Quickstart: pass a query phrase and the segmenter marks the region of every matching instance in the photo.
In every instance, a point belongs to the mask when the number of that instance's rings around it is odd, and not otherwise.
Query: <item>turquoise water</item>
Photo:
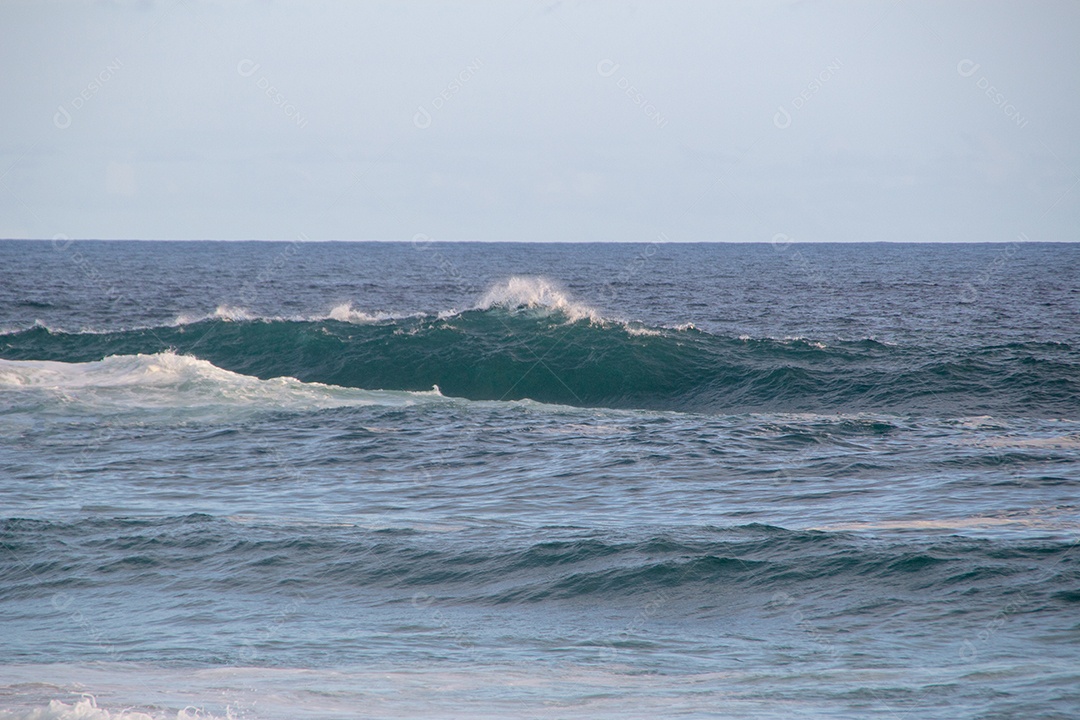
[[[1080,518],[1080,247],[1073,245],[559,245],[8,242],[0,243],[0,654],[0,717],[868,717],[1073,717],[1080,709],[1080,576],[1075,548]]]

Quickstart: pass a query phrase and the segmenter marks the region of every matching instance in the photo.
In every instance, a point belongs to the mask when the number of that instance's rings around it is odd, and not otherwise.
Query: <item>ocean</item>
[[[324,243],[72,241],[0,241],[0,719],[121,718],[1076,718],[1080,707],[1080,244],[671,244]]]

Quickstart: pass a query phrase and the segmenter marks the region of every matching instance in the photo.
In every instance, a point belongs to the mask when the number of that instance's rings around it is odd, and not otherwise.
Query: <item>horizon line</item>
[[[299,238],[293,239],[271,238],[219,239],[191,238],[187,239],[147,238],[81,238],[55,237],[51,238],[0,238],[0,242],[39,242],[70,243],[81,242],[206,243],[293,243],[305,244],[326,243],[357,243],[414,244],[419,241],[404,239],[322,239]],[[689,245],[776,245],[773,240],[536,240],[436,239],[428,238],[423,241],[423,245],[442,244],[524,244],[547,245],[617,245],[622,244]],[[786,239],[783,245],[856,245],[879,244],[904,245],[910,244],[929,245],[964,245],[1020,243],[1027,244],[1069,244],[1080,243],[1080,239],[1068,240],[1049,239],[1031,240],[1020,240],[1015,238],[1007,240],[950,240],[946,241],[924,240],[837,240],[821,241]]]

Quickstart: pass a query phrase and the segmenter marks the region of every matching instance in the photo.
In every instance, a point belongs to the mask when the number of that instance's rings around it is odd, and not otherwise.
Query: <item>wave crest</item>
[[[489,289],[473,309],[478,310],[489,310],[494,308],[515,309],[534,309],[541,308],[562,313],[572,322],[588,319],[592,323],[600,323],[604,320],[595,309],[572,300],[562,288],[552,281],[542,277],[512,276],[508,280]]]
[[[1069,346],[1034,343],[966,347],[943,353],[941,348],[885,345],[871,340],[819,342],[802,338],[755,338],[717,335],[688,326],[669,328],[607,320],[544,278],[514,277],[491,288],[474,308],[451,316],[418,314],[395,318],[375,316],[342,303],[324,318],[231,320],[225,314],[187,325],[92,333],[55,331],[39,326],[3,336],[0,355],[15,360],[90,363],[114,356],[158,356],[159,371],[178,361],[159,359],[167,351],[198,357],[208,365],[187,367],[194,388],[212,371],[234,373],[230,379],[216,378],[226,388],[290,377],[303,384],[404,392],[426,391],[437,384],[447,395],[472,400],[528,400],[564,405],[722,413],[755,412],[879,412],[960,417],[983,415],[1075,418],[1080,413],[1077,350]],[[9,387],[17,383],[8,368]]]
[[[246,309],[227,305],[218,305],[213,313],[198,315],[183,313],[175,318],[173,325],[186,325],[209,320],[221,320],[235,322],[251,321],[258,319],[258,316]]]
[[[334,306],[325,318],[315,318],[315,320],[330,319],[343,322],[358,323],[362,324],[367,323],[372,323],[394,318],[392,315],[379,313],[377,314],[372,314],[353,308],[351,301]]]

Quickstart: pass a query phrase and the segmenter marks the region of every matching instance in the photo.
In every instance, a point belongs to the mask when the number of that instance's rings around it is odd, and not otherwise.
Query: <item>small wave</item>
[[[281,587],[300,584],[311,589],[394,587],[404,602],[417,590],[484,606],[590,598],[604,601],[673,587],[710,596],[739,587],[760,593],[790,592],[795,580],[808,593],[815,585],[827,595],[856,586],[878,589],[881,583],[902,584],[913,578],[921,590],[934,587],[953,591],[975,573],[1005,574],[1029,571],[1033,562],[1056,565],[1074,549],[1076,524],[1071,509],[1033,524],[1021,517],[1013,525],[985,517],[956,520],[854,523],[800,531],[759,524],[724,527],[654,528],[630,535],[565,534],[545,536],[545,540],[508,536],[481,549],[461,541],[469,523],[388,523],[327,517],[321,522],[280,522],[281,518],[228,518],[205,515],[128,518],[92,517],[70,522],[15,519],[0,520],[0,536],[27,568],[46,559],[57,568],[49,577],[56,590],[114,583],[166,564],[177,577],[205,578],[208,568],[231,567],[227,582],[233,590],[266,589],[267,578],[261,569],[270,561],[281,570]],[[11,592],[32,592],[41,582],[31,572],[15,571],[7,581]],[[1045,582],[1039,592],[1075,591],[1072,574],[1064,568]],[[176,548],[188,548],[198,542],[199,552],[177,555]],[[863,532],[878,536],[869,543]]]
[[[371,313],[355,308],[350,301],[333,306],[328,312],[314,314],[285,316],[257,314],[247,309],[226,305],[220,305],[211,313],[182,313],[173,320],[172,326],[188,326],[208,321],[219,320],[229,322],[318,322],[329,320],[359,324],[367,324],[420,316],[416,314]]]
[[[55,324],[50,324],[40,320],[35,320],[32,324],[25,326],[11,327],[0,330],[0,337],[15,336],[37,330],[41,330],[51,334],[108,335],[119,330],[113,329],[106,329],[82,326],[75,330]],[[118,331],[140,330],[152,329],[156,326],[133,326],[122,328]]]
[[[567,293],[552,281],[541,277],[514,276],[504,282],[492,286],[471,309],[484,311],[499,308],[508,310],[531,309],[542,309],[563,314],[571,323],[586,319],[597,324],[605,321],[595,309],[571,299]],[[257,314],[246,308],[220,304],[212,313],[182,313],[173,320],[173,326],[191,325],[210,320],[221,320],[231,322],[257,321],[276,322],[318,322],[326,320],[365,324],[416,317],[427,317],[422,313],[397,314],[386,312],[370,312],[358,309],[350,301],[337,304],[325,313],[286,316]],[[441,319],[454,318],[462,313],[456,309],[445,309],[431,315]]]
[[[780,337],[768,336],[762,338],[758,338],[744,334],[740,334],[737,339],[744,342],[758,342],[767,341],[789,346],[800,346],[823,350],[829,348],[825,343],[807,338],[802,336],[784,336]]]
[[[1034,437],[1002,435],[977,438],[973,440],[968,440],[964,444],[976,447],[999,448],[1073,449],[1080,449],[1080,434],[1066,435],[1040,436]]]
[[[1067,510],[1058,515],[1050,512],[1044,512],[1040,515],[1000,516],[979,516],[952,518],[912,519],[899,520],[861,521],[835,523],[809,528],[807,530],[825,532],[849,532],[932,531],[949,532],[955,534],[975,530],[1028,530],[1067,533],[1076,534],[1080,526],[1064,514]]]

